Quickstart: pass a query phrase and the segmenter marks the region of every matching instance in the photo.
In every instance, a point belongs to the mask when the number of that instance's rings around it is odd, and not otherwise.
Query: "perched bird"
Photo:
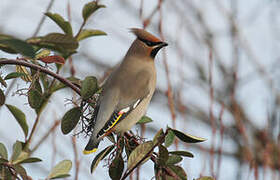
[[[167,46],[168,44],[162,41],[146,31],[142,29],[132,28],[131,32],[135,34],[137,38],[132,44],[120,65],[114,70],[108,78],[103,86],[103,90],[100,96],[100,100],[96,109],[96,113],[91,137],[83,152],[85,154],[89,154],[96,151],[100,141],[106,136],[110,134],[113,131],[117,133],[122,133],[131,129],[132,126],[135,125],[146,112],[147,107],[154,93],[156,84],[156,72],[154,59],[159,50],[163,47]]]

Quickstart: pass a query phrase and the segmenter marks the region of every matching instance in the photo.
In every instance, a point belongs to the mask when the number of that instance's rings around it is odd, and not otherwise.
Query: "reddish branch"
[[[6,59],[1,59],[0,61],[0,65],[20,65],[31,68],[32,69],[37,70],[44,73],[49,75],[60,81],[62,83],[74,90],[76,93],[80,95],[80,89],[70,81],[67,79],[43,67],[38,65],[32,64],[28,62],[20,60]]]

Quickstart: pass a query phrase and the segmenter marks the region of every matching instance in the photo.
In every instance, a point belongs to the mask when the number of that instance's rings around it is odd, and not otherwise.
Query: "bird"
[[[97,149],[101,140],[112,132],[119,133],[123,133],[131,129],[141,118],[146,112],[148,106],[154,93],[156,85],[156,73],[155,62],[154,60],[159,50],[168,45],[167,43],[161,40],[145,30],[137,28],[131,28],[131,32],[136,36],[136,38],[128,50],[121,63],[113,71],[109,76],[103,85],[101,94],[94,112],[94,120],[90,139],[83,152],[85,154],[89,154],[97,151]]]

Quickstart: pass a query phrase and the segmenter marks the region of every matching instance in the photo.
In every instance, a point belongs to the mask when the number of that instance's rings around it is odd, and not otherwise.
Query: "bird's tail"
[[[88,154],[96,152],[99,144],[100,142],[100,140],[96,138],[91,137],[83,152],[83,154]]]

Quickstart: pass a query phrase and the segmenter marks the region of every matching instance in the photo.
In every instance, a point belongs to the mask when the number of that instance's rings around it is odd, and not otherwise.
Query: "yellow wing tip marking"
[[[97,151],[97,148],[94,148],[94,149],[87,151],[89,150],[85,150],[84,149],[83,154],[85,154],[85,155],[93,153]]]

